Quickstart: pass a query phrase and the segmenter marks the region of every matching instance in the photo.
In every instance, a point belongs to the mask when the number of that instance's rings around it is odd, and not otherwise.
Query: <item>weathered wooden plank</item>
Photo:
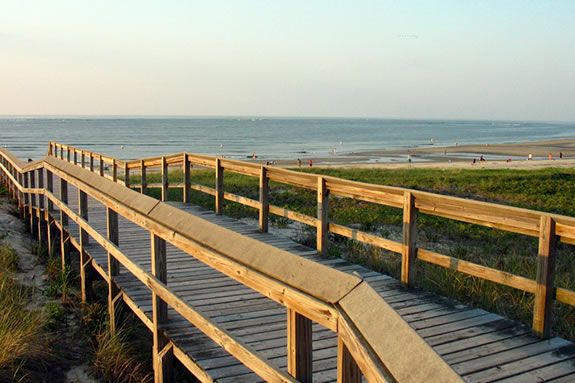
[[[312,353],[312,324],[310,320],[292,309],[288,309],[287,314],[287,334],[288,372],[299,381],[305,383],[312,383],[312,362],[313,358]]]
[[[551,313],[553,301],[556,248],[555,221],[550,217],[546,216],[542,216],[540,222],[540,231],[535,295],[534,302],[533,329],[535,333],[542,337],[549,337],[551,332]]]
[[[455,258],[436,253],[425,249],[417,248],[417,259],[446,268],[460,272],[490,281],[531,293],[534,293],[536,289],[536,282],[533,280],[502,271]]]
[[[390,306],[379,298],[378,294],[366,283],[362,283],[339,302],[339,304],[350,319],[359,332],[378,356],[380,360],[395,380],[403,382],[439,381],[446,382],[461,382],[460,378]],[[425,365],[426,369],[413,369],[410,361],[413,355],[418,355],[418,365]],[[359,365],[359,360],[350,347],[350,351]],[[382,322],[376,321],[372,318],[387,318]],[[362,367],[362,373],[367,373]],[[365,302],[370,302],[366,306]],[[349,347],[349,342],[345,344]]]

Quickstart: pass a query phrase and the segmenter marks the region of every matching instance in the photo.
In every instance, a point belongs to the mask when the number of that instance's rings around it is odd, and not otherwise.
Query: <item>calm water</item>
[[[100,118],[0,118],[0,145],[5,146],[22,158],[40,158],[46,153],[48,140],[53,140],[123,158],[135,158],[186,151],[238,158],[246,158],[255,152],[260,159],[288,159],[312,157],[327,157],[335,149],[337,155],[366,150],[423,146],[431,144],[441,146],[470,143],[507,143],[534,140],[565,138],[575,138],[575,123],[518,122],[362,119],[266,118]]]

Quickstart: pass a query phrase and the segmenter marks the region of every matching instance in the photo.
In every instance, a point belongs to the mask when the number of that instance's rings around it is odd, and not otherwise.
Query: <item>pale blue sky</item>
[[[0,0],[0,114],[254,115],[281,116],[331,116],[548,120],[575,121],[575,1],[404,1],[240,1],[116,1]]]

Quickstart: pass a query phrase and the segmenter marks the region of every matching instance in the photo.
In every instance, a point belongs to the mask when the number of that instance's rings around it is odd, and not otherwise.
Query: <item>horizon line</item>
[[[302,116],[262,115],[199,115],[169,114],[165,115],[161,114],[156,115],[150,114],[0,114],[0,119],[10,118],[15,119],[21,119],[25,118],[32,119],[55,119],[59,118],[70,119],[110,119],[114,118],[121,119],[151,119],[155,118],[172,119],[235,119],[239,118],[246,119],[323,119],[327,120],[331,119],[370,120],[392,120],[439,121],[489,121],[512,122],[542,122],[565,123],[575,123],[575,121],[561,120],[512,119],[463,118],[447,117],[395,117],[373,116]]]

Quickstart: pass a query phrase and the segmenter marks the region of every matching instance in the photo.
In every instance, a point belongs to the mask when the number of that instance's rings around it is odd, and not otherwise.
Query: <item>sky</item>
[[[296,116],[482,119],[575,121],[575,0],[471,1],[462,0],[422,1],[246,1],[124,0],[120,1],[0,0],[0,115],[87,115]]]

